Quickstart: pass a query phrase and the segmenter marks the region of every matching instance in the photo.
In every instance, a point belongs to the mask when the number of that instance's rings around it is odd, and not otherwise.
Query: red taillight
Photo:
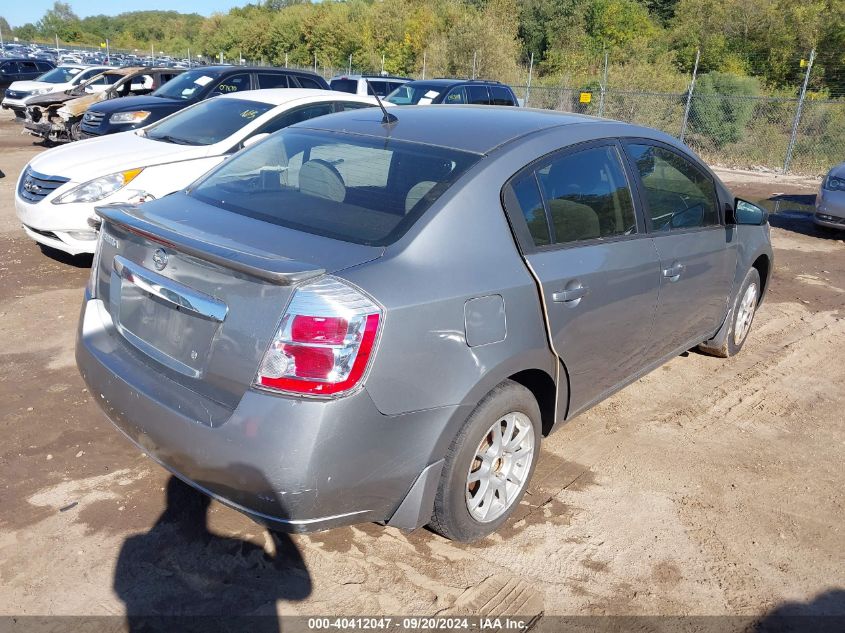
[[[292,340],[296,342],[334,344],[342,344],[347,334],[348,324],[346,319],[338,317],[321,317],[298,315],[293,318],[291,329]]]
[[[256,385],[275,390],[310,395],[337,395],[350,390],[357,386],[365,374],[370,361],[379,329],[381,310],[376,304],[357,290],[334,278],[326,277],[297,290],[263,359],[256,380]]]

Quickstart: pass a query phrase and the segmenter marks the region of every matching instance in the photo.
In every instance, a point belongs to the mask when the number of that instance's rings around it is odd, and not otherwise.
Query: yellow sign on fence
[[[591,103],[592,93],[590,92],[581,92],[580,95],[579,99],[580,103],[584,103],[586,104]]]

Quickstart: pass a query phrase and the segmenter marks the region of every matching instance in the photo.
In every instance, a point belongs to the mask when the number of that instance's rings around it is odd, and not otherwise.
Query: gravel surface
[[[681,355],[546,438],[535,477],[518,515],[497,534],[475,545],[456,545],[422,529],[410,534],[370,524],[303,536],[272,535],[235,512],[191,493],[131,446],[100,414],[78,375],[73,358],[74,331],[90,258],[66,258],[42,251],[22,233],[14,215],[13,186],[23,166],[41,147],[19,133],[4,111],[0,127],[0,297],[0,599],[0,614],[122,615],[127,613],[191,614],[246,613],[314,614],[439,613],[606,614],[763,615],[792,602],[809,612],[845,612],[845,510],[843,506],[845,338],[845,235],[816,232],[805,214],[785,213],[772,218],[776,268],[768,300],[757,316],[743,353],[728,361],[692,353]],[[787,194],[811,200],[815,183],[736,178],[737,195],[756,200]]]

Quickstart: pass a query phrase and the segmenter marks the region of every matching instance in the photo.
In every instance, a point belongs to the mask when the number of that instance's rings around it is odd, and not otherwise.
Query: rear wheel
[[[505,522],[519,503],[534,469],[539,451],[541,434],[539,405],[529,390],[515,382],[508,380],[495,387],[479,404],[469,417],[451,445],[447,454],[435,502],[434,512],[430,527],[447,538],[467,542],[489,535]]]
[[[758,271],[752,267],[747,273],[736,299],[734,307],[730,317],[731,319],[730,326],[726,339],[720,348],[700,347],[703,352],[720,357],[725,358],[735,355],[740,351],[748,335],[760,300],[761,282]]]

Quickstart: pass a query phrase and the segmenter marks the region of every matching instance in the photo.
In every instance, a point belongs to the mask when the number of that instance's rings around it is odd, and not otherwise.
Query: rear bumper
[[[77,363],[89,390],[114,425],[142,450],[181,479],[259,522],[283,531],[304,532],[363,522],[389,522],[401,504],[403,517],[413,516],[412,524],[397,524],[408,529],[424,524],[430,516],[433,499],[432,485],[415,485],[421,474],[443,456],[433,455],[438,439],[454,416],[466,413],[459,407],[438,408],[395,416],[381,415],[365,390],[334,401],[282,397],[249,389],[233,411],[166,378],[152,368],[153,363],[128,344],[114,328],[102,302],[85,298],[76,348]],[[408,512],[406,497],[413,500],[417,510]]]

